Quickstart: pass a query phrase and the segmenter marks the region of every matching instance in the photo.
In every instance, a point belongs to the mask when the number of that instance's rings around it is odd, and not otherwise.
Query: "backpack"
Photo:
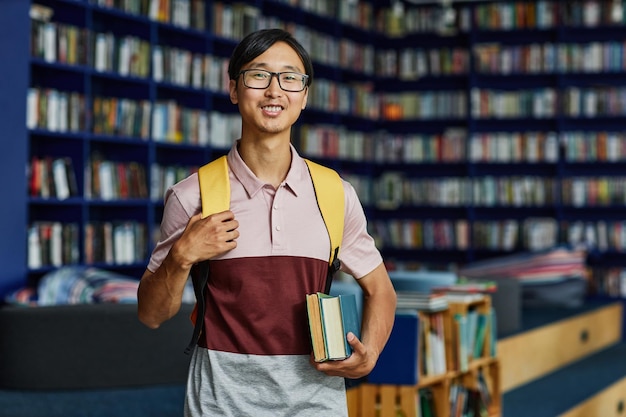
[[[339,270],[340,264],[338,257],[340,247],[342,242],[345,210],[344,191],[342,182],[338,174],[334,170],[305,159],[314,187],[317,203],[329,235],[331,246],[328,271],[324,292],[329,293],[330,288],[334,274]],[[227,156],[223,156],[201,167],[198,171],[202,208],[202,219],[212,214],[228,210],[230,206],[230,186]],[[196,304],[191,315],[191,319],[194,324],[194,329],[191,341],[185,350],[186,355],[191,353],[198,341],[203,330],[205,303],[204,291],[207,284],[209,272],[209,259],[193,265],[190,273],[196,298]]]

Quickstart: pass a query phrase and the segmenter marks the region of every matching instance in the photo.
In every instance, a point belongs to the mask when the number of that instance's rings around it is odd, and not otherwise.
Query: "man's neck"
[[[284,180],[289,170],[291,162],[291,150],[290,143],[276,138],[275,140],[247,140],[243,137],[238,146],[238,150],[241,157],[248,167],[260,180],[270,184],[277,188]]]

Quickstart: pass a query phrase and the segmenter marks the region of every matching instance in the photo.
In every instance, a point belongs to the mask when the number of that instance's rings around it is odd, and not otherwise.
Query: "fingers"
[[[328,361],[320,363],[315,363],[312,358],[310,360],[314,367],[319,371],[331,376],[340,376],[348,378],[359,378],[369,373],[368,364],[368,352],[366,346],[351,332],[349,332],[346,337],[348,342],[352,348],[352,352],[351,356],[344,360],[336,361]]]
[[[239,224],[231,211],[225,211],[208,216],[203,219],[200,214],[196,214],[189,219],[187,226],[179,242],[187,257],[191,259],[194,263],[220,255],[233,249],[237,246],[236,240],[239,236],[238,228]]]

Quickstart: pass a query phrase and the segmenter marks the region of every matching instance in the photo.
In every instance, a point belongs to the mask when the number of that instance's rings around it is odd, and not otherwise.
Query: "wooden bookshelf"
[[[409,416],[424,415],[424,409],[420,410],[420,396],[428,395],[432,400],[431,405],[438,417],[451,417],[455,403],[452,399],[458,386],[466,390],[458,393],[459,397],[473,391],[480,393],[483,388],[490,398],[488,402],[487,411],[490,417],[502,416],[500,364],[498,357],[493,355],[489,348],[492,338],[488,323],[484,339],[485,343],[478,356],[468,358],[467,366],[460,370],[455,359],[459,348],[459,339],[455,336],[457,327],[454,320],[454,315],[466,315],[471,311],[482,314],[491,314],[491,301],[488,295],[480,300],[450,303],[448,309],[435,313],[419,312],[420,320],[420,341],[418,362],[418,381],[416,385],[400,385],[364,383],[348,391],[349,417],[398,416]],[[426,375],[423,365],[426,352],[424,344],[424,324],[430,314],[439,314],[443,319],[443,324],[446,370],[438,374]]]

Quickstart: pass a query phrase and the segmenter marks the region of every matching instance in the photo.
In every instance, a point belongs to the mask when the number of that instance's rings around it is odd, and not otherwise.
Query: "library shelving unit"
[[[4,177],[15,179],[10,186],[12,199],[3,210],[6,250],[1,251],[6,271],[0,283],[2,294],[26,285],[34,287],[43,275],[63,265],[90,265],[137,277],[144,271],[163,210],[162,196],[165,188],[213,158],[225,153],[240,130],[236,109],[227,95],[227,61],[237,41],[254,28],[283,27],[292,30],[306,45],[316,64],[316,81],[310,95],[309,108],[299,123],[339,125],[356,130],[372,130],[376,120],[366,114],[372,109],[356,106],[354,96],[373,97],[370,84],[375,38],[370,28],[372,9],[369,3],[344,3],[337,11],[333,2],[306,3],[300,7],[284,1],[239,1],[159,0],[128,2],[104,0],[9,0],[0,4],[5,40],[0,46],[3,58],[12,64],[2,70],[3,102],[7,102],[0,123],[12,146],[3,156]],[[27,167],[26,178],[14,175]]]
[[[457,415],[487,415],[491,417],[502,416],[500,381],[500,364],[496,354],[496,342],[491,331],[491,301],[487,294],[470,300],[450,302],[447,309],[436,312],[419,311],[419,339],[417,352],[418,376],[416,385],[400,385],[363,383],[348,393],[349,409],[351,417],[435,415],[439,417],[449,417]],[[433,365],[433,362],[444,362],[441,366]]]
[[[144,269],[162,211],[163,187],[227,150],[237,133],[236,111],[225,92],[225,64],[238,39],[254,27],[284,27],[294,32],[312,54],[316,72],[308,106],[297,125],[295,142],[304,155],[327,162],[351,180],[363,201],[373,231],[387,260],[400,262],[461,263],[559,243],[590,245],[589,264],[598,270],[625,267],[623,255],[625,239],[626,132],[623,127],[626,68],[622,35],[626,19],[622,0],[557,1],[452,2],[453,14],[437,1],[419,6],[383,0],[350,2],[257,0],[208,2],[198,0],[142,1],[88,0],[4,0],[0,4],[0,55],[5,63],[0,70],[0,128],[7,138],[0,158],[9,198],[3,202],[0,295],[24,285],[36,285],[39,278],[61,264],[92,265],[139,277]]]
[[[454,23],[444,34],[435,22],[441,6],[436,2],[419,6],[406,5],[403,14],[386,13],[384,39],[376,50],[392,63],[375,73],[375,89],[381,94],[381,119],[378,126],[388,144],[375,154],[380,163],[373,178],[374,202],[390,193],[394,195],[392,206],[373,208],[373,225],[387,258],[426,263],[464,263],[514,252],[547,248],[558,244],[587,246],[589,264],[597,273],[599,291],[620,292],[605,282],[619,282],[623,261],[624,145],[626,138],[621,121],[626,111],[623,100],[626,69],[622,36],[626,20],[623,1],[528,1],[452,2]]]
[[[4,179],[6,194],[0,210],[0,222],[4,237],[0,241],[0,262],[3,270],[0,282],[0,293],[4,293],[23,284],[26,276],[26,245],[24,232],[27,222],[27,203],[25,198],[26,180],[24,173],[28,143],[24,112],[26,105],[26,97],[24,93],[28,85],[28,42],[29,36],[28,3],[15,0],[6,2],[2,6],[3,11],[0,15],[0,56],[5,57],[6,64],[0,72],[0,105],[3,110],[0,119],[0,129],[3,137],[0,170]]]

